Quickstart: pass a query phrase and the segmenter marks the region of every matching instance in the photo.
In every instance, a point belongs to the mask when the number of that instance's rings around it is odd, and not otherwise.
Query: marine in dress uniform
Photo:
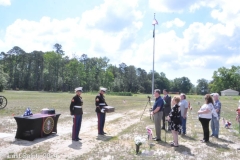
[[[72,136],[72,140],[77,141],[82,140],[79,137],[80,127],[81,129],[82,116],[83,112],[82,107],[83,103],[81,95],[82,91],[82,87],[79,87],[75,89],[76,95],[72,98],[70,106],[70,113],[73,118]]]
[[[99,135],[103,135],[106,134],[104,131],[105,118],[106,114],[103,108],[105,106],[107,106],[107,104],[105,100],[104,95],[107,89],[105,88],[100,88],[100,92],[99,93],[96,97],[95,100],[96,110],[95,110],[97,114],[98,122],[98,133]]]

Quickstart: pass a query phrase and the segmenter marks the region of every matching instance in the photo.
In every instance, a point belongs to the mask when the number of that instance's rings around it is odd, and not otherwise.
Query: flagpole
[[[153,23],[154,27],[153,34],[153,64],[152,77],[152,97],[154,94],[154,64],[155,50],[155,23]],[[154,14],[154,21],[155,19],[155,12]]]

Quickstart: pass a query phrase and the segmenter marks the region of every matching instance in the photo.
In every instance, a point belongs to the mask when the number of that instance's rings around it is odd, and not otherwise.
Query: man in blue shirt
[[[219,123],[221,108],[221,102],[219,101],[219,97],[218,93],[214,93],[213,96],[214,104],[214,108],[216,111],[218,115],[218,117],[215,117],[212,115],[211,125],[212,133],[211,137],[213,137],[213,136],[217,138],[218,138],[219,134]]]
[[[160,89],[155,89],[154,94],[155,98],[156,98],[155,102],[153,106],[153,111],[154,119],[156,134],[156,141],[161,141],[161,122],[163,114],[163,108],[164,102],[160,95],[161,93]]]

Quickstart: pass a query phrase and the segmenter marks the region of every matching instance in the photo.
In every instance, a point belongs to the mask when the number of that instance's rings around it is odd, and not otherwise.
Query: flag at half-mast
[[[155,18],[155,16],[152,24],[153,25],[154,25],[153,35],[153,39],[155,36],[155,25],[158,25],[158,22]]]

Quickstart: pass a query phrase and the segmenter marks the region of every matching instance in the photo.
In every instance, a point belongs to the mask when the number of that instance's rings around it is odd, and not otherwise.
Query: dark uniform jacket
[[[94,110],[98,113],[101,113],[101,109],[105,106],[107,106],[107,104],[105,100],[103,95],[99,93],[96,97],[95,100],[96,110]]]
[[[165,115],[168,115],[170,113],[171,109],[171,96],[167,95],[167,96],[163,98],[166,103],[164,105],[164,111]]]
[[[81,97],[77,95],[73,97],[71,101],[70,107],[70,111],[71,115],[79,115],[83,114],[83,112],[82,108],[78,108],[74,107],[75,106],[81,106],[82,107],[83,104],[82,97]]]

